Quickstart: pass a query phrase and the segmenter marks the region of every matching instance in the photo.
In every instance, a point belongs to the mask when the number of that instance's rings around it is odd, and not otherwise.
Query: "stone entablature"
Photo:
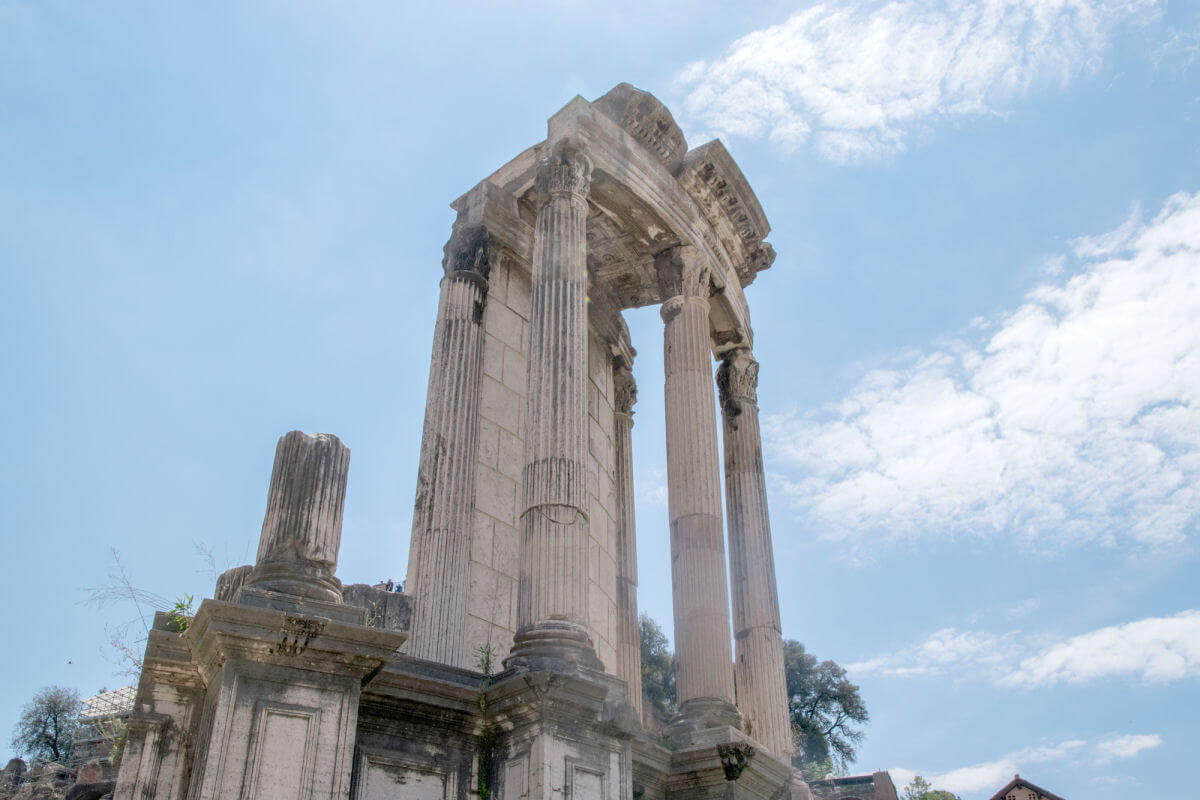
[[[577,97],[550,120],[550,141],[573,137],[587,153],[592,167],[588,229],[588,269],[594,284],[613,296],[621,309],[662,303],[653,267],[654,255],[669,247],[684,243],[699,247],[714,266],[713,338],[719,348],[752,342],[749,315],[742,289],[774,261],[774,251],[765,240],[771,228],[744,175],[718,140],[690,150],[666,108],[654,97],[623,83],[592,104]],[[537,166],[546,142],[527,149],[451,205],[460,214],[456,225],[485,223],[492,235],[528,269],[532,259],[533,231],[537,205]]]

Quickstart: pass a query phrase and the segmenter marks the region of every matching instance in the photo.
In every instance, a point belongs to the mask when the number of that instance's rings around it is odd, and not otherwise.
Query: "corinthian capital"
[[[660,252],[655,258],[654,264],[661,296],[664,302],[675,297],[692,297],[706,300],[710,294],[711,282],[710,270],[707,261],[695,247],[690,245],[679,245]]]
[[[444,255],[443,266],[446,274],[477,281],[486,290],[487,282],[496,253],[488,230],[482,225],[456,225],[449,240],[444,247]]]
[[[728,416],[736,416],[741,413],[743,403],[756,404],[759,365],[747,348],[739,348],[728,352],[718,368],[716,377],[722,410]]]
[[[589,190],[592,170],[591,162],[578,144],[568,140],[555,145],[550,155],[539,164],[538,179],[539,193],[544,203],[553,197],[564,195],[586,198]]]
[[[632,410],[637,398],[637,386],[630,369],[622,362],[614,363],[614,409],[618,414],[632,415]]]

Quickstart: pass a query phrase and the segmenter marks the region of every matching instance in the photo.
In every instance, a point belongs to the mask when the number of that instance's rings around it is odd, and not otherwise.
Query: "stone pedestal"
[[[416,601],[409,653],[418,658],[465,667],[473,660],[465,648],[472,507],[474,498],[477,426],[484,333],[482,324],[490,267],[489,237],[484,226],[457,227],[447,246],[430,371],[406,590]]]
[[[334,577],[350,451],[333,435],[292,432],[279,440],[257,560],[252,570],[236,569],[223,575],[218,588],[236,601],[206,600],[187,624],[160,612],[150,633],[125,756],[113,795],[120,800],[147,798],[213,800],[218,798],[340,800],[348,797],[361,685],[393,659],[408,633],[365,626],[365,608],[344,605],[340,582]]]
[[[663,297],[665,386],[669,513],[671,521],[672,574],[679,716],[671,727],[678,730],[741,724],[734,702],[733,675],[714,394],[712,385],[708,296],[710,284],[707,267],[695,247],[676,247],[657,256],[655,264]]]
[[[718,371],[717,380],[724,423],[725,471],[737,685],[737,704],[745,719],[745,731],[779,759],[789,760],[794,750],[789,714],[777,589],[762,456],[757,401],[758,364],[748,349],[740,348],[727,353]]]
[[[542,198],[534,233],[529,355],[525,421],[525,464],[522,483],[520,569],[516,634],[507,664],[533,668],[558,662],[601,666],[586,630],[589,522],[587,504],[588,415],[587,410],[587,197],[592,167],[586,156],[567,141],[552,146],[539,169],[539,191]]]
[[[633,800],[631,740],[639,726],[624,701],[624,687],[610,676],[584,671],[573,676],[543,672],[526,675],[499,676],[496,685],[485,694],[489,722],[505,732],[495,752],[494,771],[499,800]]]
[[[407,636],[316,617],[294,616],[280,611],[205,601],[188,634],[208,688],[205,701],[206,714],[213,722],[201,740],[202,759],[197,763],[190,796],[199,800],[236,797],[265,799],[283,797],[348,798],[360,688],[364,679],[387,663]]]

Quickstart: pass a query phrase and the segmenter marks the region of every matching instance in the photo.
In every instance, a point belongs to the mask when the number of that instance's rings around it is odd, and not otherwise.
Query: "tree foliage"
[[[804,772],[806,765],[810,771],[829,761],[834,771],[842,770],[856,759],[856,748],[864,736],[860,726],[869,721],[869,714],[859,693],[859,687],[846,677],[846,670],[835,662],[827,660],[820,662],[797,641],[787,639],[784,643],[785,667],[790,714],[797,750],[794,762]],[[823,778],[823,774],[811,777]]]
[[[962,800],[958,796],[943,790],[933,790],[928,781],[918,775],[905,787],[901,800]]]
[[[784,641],[785,666],[790,716],[797,749],[794,763],[808,779],[822,779],[828,774],[844,774],[847,765],[855,760],[857,746],[864,736],[860,726],[869,721],[869,715],[859,693],[859,687],[846,678],[846,670],[833,661],[818,662],[798,641]],[[643,696],[648,705],[665,718],[674,713],[676,708],[675,659],[662,628],[644,612],[639,618]]]
[[[666,636],[659,625],[644,612],[639,619],[639,627],[643,697],[664,719],[675,713],[676,706],[675,659]]]
[[[51,761],[62,763],[69,759],[78,727],[82,703],[76,690],[58,686],[50,686],[41,688],[24,707],[14,730],[12,745],[15,750],[32,761]]]

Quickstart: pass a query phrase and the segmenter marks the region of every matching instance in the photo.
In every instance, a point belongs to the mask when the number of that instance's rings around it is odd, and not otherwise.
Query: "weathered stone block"
[[[489,305],[484,322],[485,330],[509,347],[519,352],[524,351],[525,320],[511,309],[499,303],[494,303]]]
[[[479,462],[493,468],[498,467],[499,459],[499,439],[500,429],[498,425],[487,418],[481,416],[478,421],[477,438],[477,451]]]
[[[516,511],[517,483],[512,479],[491,468],[479,465],[476,478],[476,505],[479,510],[499,521],[506,522],[515,520]]]
[[[521,397],[499,381],[485,376],[481,382],[480,411],[481,416],[496,423],[501,427],[515,434],[520,435],[519,412]]]
[[[504,362],[503,369],[503,383],[522,397],[526,392],[527,372],[527,360],[525,355],[515,349],[506,348],[503,357]]]

